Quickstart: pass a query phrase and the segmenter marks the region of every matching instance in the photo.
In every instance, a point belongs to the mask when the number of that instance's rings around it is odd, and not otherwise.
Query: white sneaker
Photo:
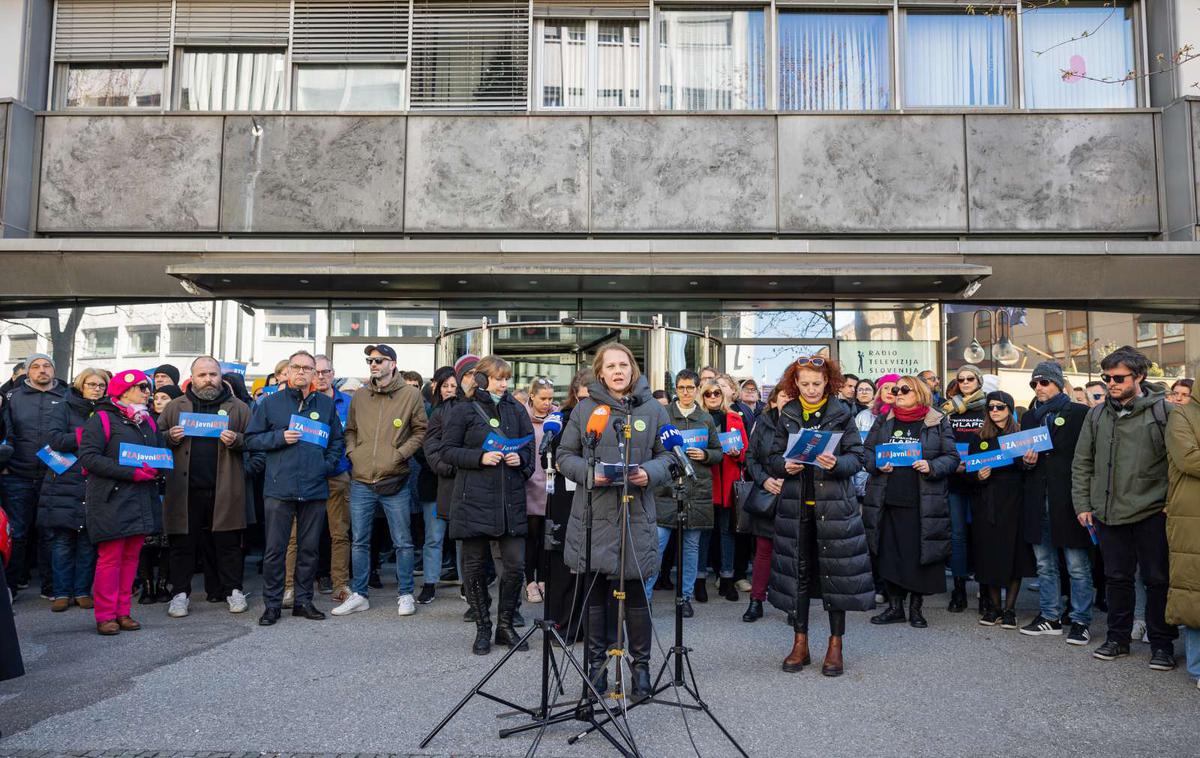
[[[397,601],[398,611],[398,616],[407,616],[414,615],[416,611],[416,605],[413,595],[406,594],[399,597]]]
[[[1143,620],[1139,619],[1135,619],[1133,623],[1131,634],[1131,639],[1145,643],[1149,642],[1147,626]]]
[[[735,584],[735,588],[741,592],[750,592],[752,588],[752,584],[745,579],[739,579]]]
[[[170,601],[167,612],[169,617],[176,618],[181,618],[189,615],[189,596],[185,593],[178,593]]]
[[[343,603],[335,608],[331,612],[333,616],[345,616],[356,612],[368,610],[370,608],[368,598],[356,593],[352,593]]]
[[[234,589],[227,599],[228,608],[230,613],[242,613],[246,611],[248,607],[245,595],[240,590]]]
[[[282,600],[282,608],[287,609],[293,608],[294,604],[294,590],[285,590]]]

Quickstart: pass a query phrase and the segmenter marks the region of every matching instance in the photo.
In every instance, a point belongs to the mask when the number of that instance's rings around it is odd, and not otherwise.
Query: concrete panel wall
[[[516,118],[434,116],[409,118],[407,197],[404,228],[410,232],[570,233],[587,231],[588,163],[588,119],[584,117],[538,117]]]
[[[913,116],[796,116],[779,118],[779,154],[780,230],[788,233],[844,233],[967,232],[966,167],[962,116]]]
[[[1162,142],[1165,195],[1166,231],[1170,240],[1193,240],[1197,224],[1197,178],[1195,174],[1197,143],[1192,127],[1199,124],[1193,109],[1194,104],[1184,100],[1179,100],[1164,109],[1162,117]]]
[[[224,128],[221,207],[221,231],[276,233],[343,233],[402,232],[405,137],[404,117],[277,116],[259,117],[228,116]]]
[[[31,237],[33,223],[31,206],[35,182],[34,178],[37,134],[37,119],[34,111],[18,102],[5,105],[5,112],[0,125],[0,138],[5,143],[0,150],[0,236],[10,238]]]
[[[592,125],[592,230],[599,232],[729,233],[776,231],[775,144],[775,119],[767,117],[691,116],[596,116]]]
[[[41,232],[134,232],[161,233],[217,231],[223,118],[219,116],[95,115],[46,118],[44,131],[37,228]]]
[[[969,174],[969,220],[971,232],[1157,232],[1160,228],[1154,118],[1152,114],[1066,114],[966,115],[966,125]]]

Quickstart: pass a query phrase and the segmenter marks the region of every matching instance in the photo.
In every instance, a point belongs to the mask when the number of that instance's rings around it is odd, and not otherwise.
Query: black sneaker
[[[978,623],[985,626],[995,626],[1000,620],[1001,614],[993,608],[985,607],[983,615],[979,618]]]
[[[1016,611],[1012,609],[1005,609],[1001,615],[1001,626],[1005,629],[1017,629]]]
[[[1070,629],[1066,642],[1072,645],[1083,646],[1089,643],[1090,639],[1090,634],[1089,629],[1086,625],[1079,623],[1072,623]]]
[[[682,602],[682,616],[685,618],[690,618],[694,617],[694,609],[689,600],[684,599]]]
[[[1093,657],[1100,660],[1111,661],[1119,658],[1128,656],[1130,648],[1128,644],[1122,644],[1109,640],[1104,643],[1093,652]]]
[[[422,586],[421,591],[415,601],[420,604],[430,604],[435,598],[436,584],[427,583]]]
[[[1046,619],[1039,613],[1029,624],[1020,629],[1020,633],[1029,636],[1058,635],[1062,635],[1062,624],[1057,620]]]
[[[1157,671],[1172,671],[1175,667],[1175,659],[1172,652],[1164,649],[1160,649],[1153,652],[1150,664],[1151,669]]]

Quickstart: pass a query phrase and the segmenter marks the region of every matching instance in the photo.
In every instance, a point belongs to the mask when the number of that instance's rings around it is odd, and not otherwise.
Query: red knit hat
[[[110,397],[116,399],[121,397],[128,389],[141,383],[145,383],[152,386],[152,383],[145,373],[136,369],[127,370],[116,372],[108,384],[108,393]]]

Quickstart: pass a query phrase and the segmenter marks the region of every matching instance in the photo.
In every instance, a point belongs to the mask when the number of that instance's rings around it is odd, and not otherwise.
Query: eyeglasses
[[[85,382],[83,386],[87,389],[97,389],[102,390],[106,388],[107,384],[103,383],[99,383]]]
[[[796,358],[795,363],[800,366],[809,365],[816,367],[821,367],[825,364],[826,359],[820,356],[800,356]]]
[[[378,365],[382,364],[390,359],[383,357],[368,357],[365,359],[367,364],[372,365]]]
[[[326,369],[324,370],[316,370],[316,374],[320,376],[332,375],[335,371],[332,369]]]
[[[989,412],[999,411],[1003,411],[1008,410],[1008,406],[1003,404],[990,403],[986,406]]]
[[[676,391],[680,393],[692,393],[696,391],[697,387],[694,385],[676,385]]]
[[[1049,380],[1045,379],[1038,379],[1030,381],[1029,385],[1031,389],[1035,389],[1038,387],[1047,387],[1053,383]]]
[[[315,366],[305,365],[301,365],[292,363],[288,367],[290,371],[297,372],[306,373],[310,373],[315,371]]]
[[[907,395],[916,391],[913,388],[908,386],[902,386],[895,389],[895,394],[903,395]]]
[[[961,384],[968,382],[976,382],[977,380],[974,375],[965,375],[967,376],[956,377],[956,381]]]
[[[1122,384],[1133,376],[1132,372],[1124,374],[1101,374],[1101,379],[1107,384],[1111,383]]]
[[[702,393],[702,397],[707,398],[716,398],[723,397],[723,393],[719,390],[713,390]]]

